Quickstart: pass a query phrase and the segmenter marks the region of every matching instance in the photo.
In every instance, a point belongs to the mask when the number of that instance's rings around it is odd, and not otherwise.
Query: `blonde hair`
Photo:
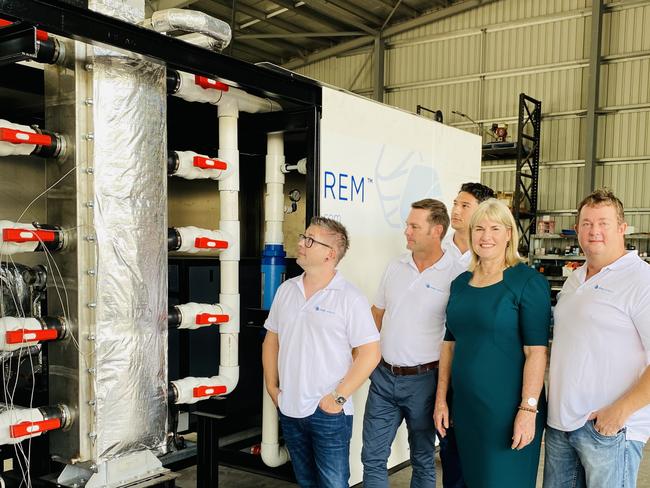
[[[481,220],[486,219],[503,225],[511,231],[511,236],[505,251],[505,262],[508,267],[514,266],[522,261],[517,249],[519,240],[519,236],[515,220],[510,210],[505,203],[494,198],[490,198],[481,203],[473,215],[470,221],[469,248],[472,255],[469,267],[469,271],[473,271],[480,262],[480,258],[473,249],[472,233],[473,229]]]

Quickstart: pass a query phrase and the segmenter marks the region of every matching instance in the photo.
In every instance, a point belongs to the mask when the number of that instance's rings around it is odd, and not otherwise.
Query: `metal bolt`
[[[95,240],[95,236],[93,235],[87,235],[85,238],[86,241],[90,242],[94,242]]]
[[[96,337],[94,334],[89,334],[88,336],[88,340],[91,341],[95,341]]]
[[[94,203],[93,201],[89,201],[87,202],[86,202],[85,206],[88,208],[94,208]]]
[[[90,175],[94,173],[94,168],[90,167],[89,167],[87,168],[86,168],[85,172]]]
[[[89,133],[85,135],[84,134],[84,139],[90,141],[94,140],[94,135],[93,133]]]
[[[93,431],[88,433],[88,437],[92,439],[95,439],[97,436],[96,432]]]
[[[94,368],[88,368],[87,371],[90,375],[94,375],[96,373],[96,369]]]
[[[94,407],[96,405],[96,401],[95,400],[91,400],[87,402],[89,406]]]
[[[91,464],[89,468],[92,471],[96,473],[98,472],[98,468],[96,464]]]
[[[94,102],[95,101],[91,98],[86,98],[88,99],[85,99],[84,103],[87,105],[92,106]]]
[[[91,303],[87,303],[87,307],[91,309],[95,309],[96,307],[96,303],[94,302],[89,302]]]
[[[93,71],[94,67],[93,64],[92,64],[89,63],[85,65],[85,69],[89,71]]]
[[[94,269],[89,269],[87,272],[88,275],[91,276],[95,276],[96,274],[96,270]]]

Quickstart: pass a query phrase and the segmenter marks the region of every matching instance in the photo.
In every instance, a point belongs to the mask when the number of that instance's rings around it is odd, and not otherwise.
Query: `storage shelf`
[[[552,255],[546,254],[544,255],[533,255],[531,259],[546,260],[556,260],[577,261],[583,261],[586,259],[585,256],[578,256]]]

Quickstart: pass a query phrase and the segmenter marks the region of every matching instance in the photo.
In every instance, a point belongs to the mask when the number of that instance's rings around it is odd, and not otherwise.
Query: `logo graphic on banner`
[[[430,161],[425,161],[421,152],[410,152],[400,160],[396,161],[393,157],[387,155],[386,145],[382,145],[375,169],[375,180],[378,196],[382,207],[384,218],[389,226],[396,228],[402,228],[410,210],[412,202],[426,198],[433,198],[440,199],[442,195],[442,189],[438,175]]]

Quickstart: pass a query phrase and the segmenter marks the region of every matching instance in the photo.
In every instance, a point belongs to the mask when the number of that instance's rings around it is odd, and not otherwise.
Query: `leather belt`
[[[393,375],[400,376],[404,376],[421,374],[438,368],[439,361],[434,361],[429,363],[413,366],[395,366],[388,363],[382,358],[381,361],[381,365],[390,371]]]

